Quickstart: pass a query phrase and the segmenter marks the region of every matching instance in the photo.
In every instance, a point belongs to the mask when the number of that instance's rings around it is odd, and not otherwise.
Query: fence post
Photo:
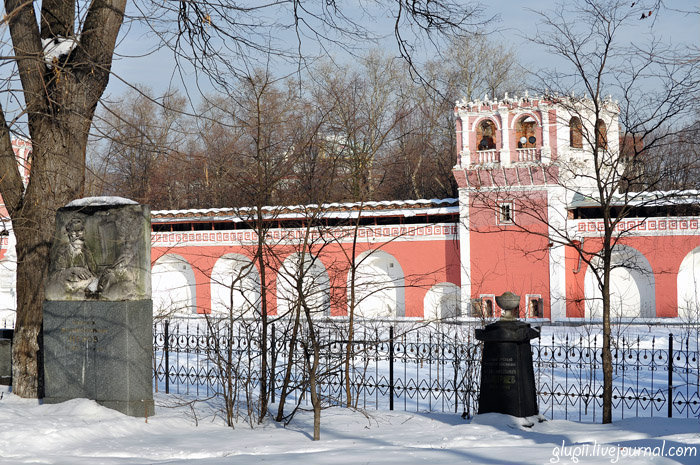
[[[169,395],[169,321],[165,319],[164,328],[164,347],[165,365],[164,369],[165,377],[165,393]]]
[[[668,398],[667,402],[668,406],[668,418],[672,418],[673,398],[673,334],[669,333],[668,361]]]
[[[271,328],[271,371],[270,378],[271,400],[272,405],[276,402],[275,389],[275,380],[276,374],[275,370],[276,366],[276,340],[275,325],[276,324],[272,323]]]
[[[389,329],[389,377],[390,399],[390,410],[394,411],[394,329],[392,324]]]

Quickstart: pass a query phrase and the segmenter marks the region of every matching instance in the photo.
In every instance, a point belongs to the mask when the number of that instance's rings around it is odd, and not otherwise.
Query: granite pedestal
[[[11,380],[12,372],[11,353],[13,330],[9,329],[2,329],[0,332],[0,385],[11,385]]]
[[[538,414],[538,409],[531,350],[530,339],[538,337],[539,333],[528,324],[517,320],[501,320],[476,330],[476,338],[484,342],[481,372],[481,382],[478,413],[501,413],[521,417],[526,417]]]
[[[57,403],[76,398],[87,398],[131,416],[150,416],[154,414],[154,407],[152,391],[152,358],[153,352],[152,333],[153,321],[151,300],[130,301],[45,301],[43,331],[45,379],[45,403]]]

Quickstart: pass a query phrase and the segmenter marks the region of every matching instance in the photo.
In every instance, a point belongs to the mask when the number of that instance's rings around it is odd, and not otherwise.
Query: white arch
[[[211,305],[213,314],[252,317],[256,316],[256,310],[260,309],[261,294],[260,277],[257,269],[250,259],[243,254],[226,254],[219,258],[212,269],[211,280]]]
[[[152,293],[154,313],[161,315],[176,313],[196,313],[196,283],[194,273],[189,263],[182,257],[176,254],[166,254],[159,258],[153,265],[151,278],[152,282]]]
[[[356,305],[355,310],[356,316],[367,318],[389,318],[405,316],[405,301],[404,276],[401,266],[394,256],[384,251],[378,250],[372,250],[361,253],[356,259],[355,296]],[[348,299],[350,299],[351,283],[352,274],[348,273]]]
[[[612,318],[630,318],[639,317],[648,318],[656,316],[655,293],[655,282],[653,272],[647,259],[640,251],[628,246],[617,245],[612,251],[612,269],[610,279],[610,301]],[[602,267],[600,260],[595,260],[587,270],[584,281],[586,301],[586,317],[602,318],[602,294],[594,275],[591,266]]]
[[[470,131],[475,131],[478,125],[480,125],[484,120],[488,120],[494,123],[495,126],[498,131],[500,131],[502,126],[501,124],[500,117],[498,117],[494,115],[493,117],[489,116],[484,116],[480,118],[479,118],[472,123]]]
[[[324,265],[318,258],[307,253],[303,254],[303,265],[301,253],[294,253],[285,259],[277,275],[277,311],[280,316],[294,309],[297,303],[301,303],[297,289],[297,281],[301,278],[302,295],[305,299],[304,302],[313,316],[330,316],[330,281],[328,273]]]
[[[430,321],[441,321],[447,319],[458,317],[461,313],[460,306],[460,287],[455,284],[446,282],[436,284],[429,289],[424,298],[424,319]]]
[[[700,320],[700,247],[697,247],[685,256],[679,268],[677,279],[677,294],[678,316],[685,321],[698,323]]]
[[[535,121],[538,127],[542,127],[542,122],[540,117],[536,113],[528,111],[524,111],[516,114],[513,118],[510,125],[509,129],[513,130],[518,121],[524,117],[522,116],[527,116],[532,117]]]

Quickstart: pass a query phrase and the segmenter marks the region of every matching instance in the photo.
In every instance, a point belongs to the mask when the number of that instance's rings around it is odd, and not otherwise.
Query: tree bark
[[[6,203],[17,241],[17,314],[12,356],[13,372],[13,392],[23,397],[37,397],[41,395],[41,369],[40,340],[44,294],[43,284],[47,273],[49,256],[54,230],[56,209],[81,195],[84,187],[86,146],[89,130],[97,103],[107,85],[115,43],[123,18],[125,0],[95,0],[89,7],[78,44],[70,54],[48,66],[44,61],[40,39],[68,35],[73,29],[74,4],[65,0],[53,0],[44,3],[42,9],[42,30],[40,34],[33,3],[24,3],[20,0],[5,0],[5,9],[9,12],[8,23],[26,106],[29,133],[32,144],[32,161],[29,183],[24,189],[10,141],[10,130],[3,116],[0,126],[0,167],[7,178],[0,181],[0,192]]]

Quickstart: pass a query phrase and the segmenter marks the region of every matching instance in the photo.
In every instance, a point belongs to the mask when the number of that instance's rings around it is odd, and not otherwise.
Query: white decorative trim
[[[459,233],[458,225],[451,223],[439,223],[423,225],[391,225],[360,227],[357,232],[357,242],[364,243],[391,242],[408,242],[446,240],[455,240]],[[257,244],[257,235],[255,230],[250,229],[237,230],[195,231],[156,232],[151,233],[151,247],[216,246],[231,246]],[[311,243],[328,242],[348,243],[353,241],[354,233],[354,227],[341,228],[335,227],[324,231],[313,230],[309,231],[309,238]],[[271,243],[280,244],[297,243],[305,237],[306,229],[275,229],[268,231],[267,235]]]
[[[535,112],[531,111],[520,111],[522,112],[513,113],[513,118],[510,125],[509,129],[514,131],[516,122],[520,119],[525,115],[530,116],[534,119],[539,127],[542,127],[542,120]]]
[[[627,236],[645,237],[648,236],[694,236],[700,234],[700,217],[683,217],[631,218],[620,221],[615,229],[615,233]],[[603,230],[603,221],[598,219],[583,219],[581,220],[571,220],[569,226],[569,231],[572,236],[579,237],[598,237],[602,236]]]
[[[495,113],[490,115],[483,115],[474,120],[471,126],[470,130],[471,132],[475,131],[477,126],[481,121],[485,120],[489,120],[493,122],[496,127],[498,131],[502,130],[501,126],[507,126],[500,123],[499,118],[495,118]],[[463,130],[464,132],[464,127]]]
[[[459,189],[460,211],[458,227],[459,235],[460,271],[461,295],[461,309],[471,309],[471,264],[470,243],[469,220],[469,193],[467,189]]]
[[[566,277],[565,254],[565,246],[558,244],[552,240],[553,246],[549,248],[549,275],[550,293],[549,297],[550,305],[550,320],[554,321],[566,319]],[[567,226],[567,219],[561,215],[567,215],[565,199],[566,192],[563,187],[557,186],[548,189],[547,202],[547,206],[549,237],[552,238],[559,236]]]
[[[544,108],[540,111],[542,111],[542,144],[541,144],[543,151],[545,148],[550,149],[550,135],[549,133],[550,131],[549,108]]]

